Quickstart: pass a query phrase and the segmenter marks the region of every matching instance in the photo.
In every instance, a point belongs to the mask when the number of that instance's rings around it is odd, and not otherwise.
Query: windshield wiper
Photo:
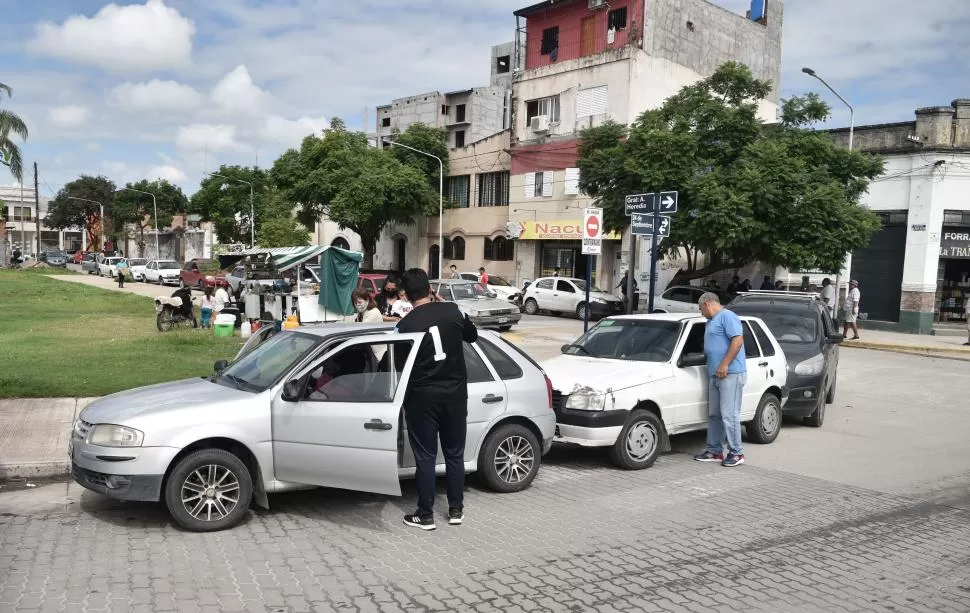
[[[236,376],[229,374],[221,374],[220,376],[231,381],[237,390],[243,390],[243,386],[249,386],[248,382],[247,382]]]
[[[575,348],[580,350],[587,355],[592,355],[584,346],[577,343],[572,343],[568,345],[568,348]]]

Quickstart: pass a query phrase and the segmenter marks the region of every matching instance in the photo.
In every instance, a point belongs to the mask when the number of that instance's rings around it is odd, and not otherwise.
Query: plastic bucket
[[[232,337],[234,332],[234,324],[218,324],[218,323],[213,326],[214,332],[214,336],[219,337]]]

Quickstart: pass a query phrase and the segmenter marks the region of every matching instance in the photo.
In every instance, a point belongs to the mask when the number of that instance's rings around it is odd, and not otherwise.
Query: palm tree
[[[18,135],[26,141],[28,134],[28,130],[26,125],[18,115],[6,109],[0,108],[0,163],[9,167],[12,174],[18,181],[22,181],[23,166],[20,148],[10,137],[11,133]],[[12,88],[0,82],[0,99],[4,91],[8,97],[12,97]]]

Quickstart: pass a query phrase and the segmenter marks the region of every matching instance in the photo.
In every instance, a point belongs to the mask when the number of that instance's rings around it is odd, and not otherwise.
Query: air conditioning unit
[[[606,4],[606,0],[588,0],[588,9],[596,9],[601,7]]]
[[[533,132],[548,132],[550,127],[549,115],[539,115],[532,118],[530,123],[530,127]]]

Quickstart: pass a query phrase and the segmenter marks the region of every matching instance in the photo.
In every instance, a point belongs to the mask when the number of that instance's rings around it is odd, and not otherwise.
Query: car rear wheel
[[[526,300],[524,307],[525,313],[529,315],[534,315],[539,312],[539,308],[537,303],[535,299],[530,298]]]
[[[506,424],[489,433],[482,447],[479,460],[480,473],[489,488],[500,493],[509,493],[521,491],[530,485],[537,473],[541,462],[541,447],[535,434],[528,428],[519,424]]]
[[[165,500],[169,511],[176,523],[188,530],[198,532],[216,531],[232,527],[240,521],[247,512],[252,498],[252,479],[246,466],[236,455],[221,449],[202,449],[187,456],[178,463],[169,475],[165,490]]]
[[[782,424],[782,413],[781,402],[774,394],[766,393],[761,399],[754,419],[748,424],[746,428],[749,439],[756,444],[770,444],[779,436]]]
[[[661,451],[664,428],[660,419],[652,413],[645,411],[635,411],[621,432],[619,437],[609,451],[611,461],[620,468],[627,470],[638,470],[645,469],[653,465]]]

